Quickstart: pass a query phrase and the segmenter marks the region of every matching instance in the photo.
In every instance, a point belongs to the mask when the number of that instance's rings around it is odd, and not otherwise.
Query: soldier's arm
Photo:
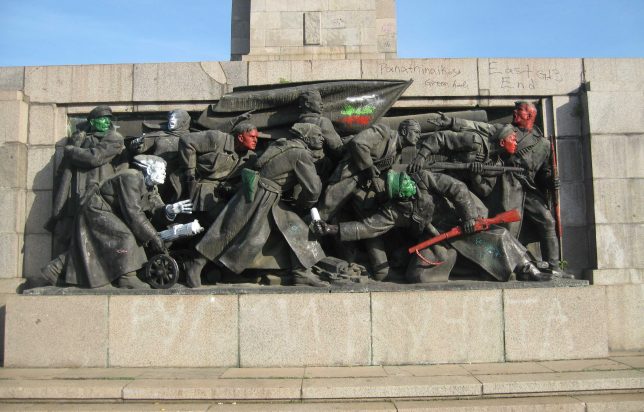
[[[321,193],[322,187],[322,183],[317,173],[312,156],[309,151],[305,150],[298,151],[294,169],[294,171],[302,190],[298,198],[299,206],[304,209],[309,209],[315,205]]]
[[[198,155],[201,154],[218,150],[217,138],[221,132],[215,131],[206,131],[202,132],[191,133],[181,137],[179,141],[179,155],[181,166],[185,169],[187,173],[193,175],[196,168]]]
[[[157,232],[148,219],[142,207],[141,202],[142,194],[147,190],[142,175],[137,172],[126,172],[112,179],[113,188],[119,205],[119,216],[131,231],[139,242],[144,243],[156,240],[158,236]]]
[[[371,149],[379,143],[382,137],[378,132],[368,129],[355,136],[352,140],[347,143],[347,149],[350,153],[352,159],[360,171],[371,168],[373,165],[373,160],[371,156]]]
[[[65,157],[69,160],[72,165],[83,168],[96,168],[108,163],[124,150],[124,146],[123,137],[118,133],[115,132],[106,134],[95,147],[89,148],[83,148],[70,145],[65,147]]]
[[[428,157],[432,154],[456,152],[476,152],[480,151],[483,145],[482,137],[476,133],[470,132],[456,132],[447,130],[445,131],[434,132],[429,134],[421,140],[418,155],[424,158]]]
[[[323,134],[324,140],[324,144],[328,149],[331,153],[334,158],[338,159],[342,156],[343,148],[343,143],[339,135],[335,130],[332,123],[329,119],[325,117],[321,117],[321,129]]]
[[[475,202],[467,186],[462,182],[450,176],[440,173],[434,173],[423,170],[422,177],[424,182],[430,190],[443,196],[452,202],[456,208],[461,218],[464,222],[479,217]]]
[[[352,241],[373,238],[383,235],[395,227],[400,225],[400,216],[397,212],[394,207],[390,205],[386,205],[380,209],[375,213],[360,221],[342,222],[339,223],[339,233],[341,241]]]

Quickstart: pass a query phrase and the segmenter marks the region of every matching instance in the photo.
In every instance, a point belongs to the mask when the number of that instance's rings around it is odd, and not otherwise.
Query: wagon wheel
[[[160,254],[151,258],[146,265],[145,270],[145,276],[148,283],[155,289],[167,289],[173,286],[177,282],[179,275],[179,268],[177,262],[171,257],[165,254]]]

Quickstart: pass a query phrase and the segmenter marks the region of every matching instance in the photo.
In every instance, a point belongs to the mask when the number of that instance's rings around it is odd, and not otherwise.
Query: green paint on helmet
[[[105,132],[109,130],[111,126],[111,121],[110,117],[105,116],[101,116],[101,117],[94,118],[90,120],[90,123],[92,127],[96,130],[100,132]]]

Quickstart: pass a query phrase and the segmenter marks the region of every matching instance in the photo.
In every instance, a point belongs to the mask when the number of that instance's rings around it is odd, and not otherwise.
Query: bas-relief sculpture
[[[547,281],[557,277],[572,277],[559,268],[558,211],[555,148],[534,125],[538,113],[533,102],[517,101],[511,124],[488,124],[484,113],[427,113],[392,122],[383,117],[411,82],[378,80],[317,82],[240,88],[205,109],[195,122],[185,110],[172,110],[161,130],[125,141],[114,126],[111,108],[101,105],[90,112],[85,125],[69,139],[57,176],[54,215],[47,227],[55,233],[57,257],[31,279],[33,286],[148,288],[178,287],[176,282],[191,288],[274,276],[280,284],[322,287],[349,282],[387,282],[410,283],[446,282],[463,274],[494,280]],[[539,242],[542,258],[535,258],[524,246],[525,239]]]

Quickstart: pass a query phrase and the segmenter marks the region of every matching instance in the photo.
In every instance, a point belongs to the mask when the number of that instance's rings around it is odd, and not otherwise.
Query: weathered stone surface
[[[543,373],[552,372],[552,370],[544,366],[540,363],[534,362],[505,362],[503,363],[481,363],[465,364],[461,366],[473,375],[487,375],[508,374]]]
[[[409,411],[473,412],[526,412],[547,411],[570,412],[586,412],[583,402],[570,397],[530,397],[532,398],[487,399],[449,400],[421,401],[396,401],[395,404],[398,412]]]
[[[144,300],[137,296],[115,296],[110,298],[109,307],[109,327],[110,345],[109,352],[110,366],[116,367],[133,366],[148,367],[152,366],[169,367],[181,366],[186,367],[198,366],[202,367],[237,366],[237,297],[231,296],[148,296]]]
[[[12,100],[0,100],[0,144],[11,142],[23,143],[27,143],[28,114],[29,106],[16,95],[17,98]]]
[[[575,273],[578,279],[587,279],[582,276],[582,272],[593,266],[591,255],[592,248],[590,238],[588,226],[564,226],[563,231],[563,259],[568,263],[567,270]]]
[[[404,96],[408,97],[419,96],[468,96],[478,94],[477,83],[477,72],[476,59],[398,59],[394,60],[366,60],[362,61],[363,69],[362,79],[395,79],[406,80],[413,79],[413,83],[406,91]]]
[[[494,394],[532,393],[545,392],[566,392],[579,391],[602,390],[634,389],[641,388],[644,383],[644,372],[635,370],[621,370],[619,371],[602,371],[580,372],[504,375],[478,375],[477,379],[483,383],[483,395]]]
[[[108,313],[107,296],[42,297],[13,296],[7,301],[6,312],[6,334],[12,337],[5,342],[5,367],[107,367],[108,325],[107,319]]]
[[[597,395],[583,395],[575,397],[586,404],[586,412],[641,412],[644,408],[644,393],[637,393],[635,394],[619,394]]]
[[[27,182],[26,178],[27,172],[27,150],[26,145],[19,143],[7,143],[0,145],[0,187],[5,188],[12,188],[25,189]]]
[[[18,189],[0,189],[0,210],[5,211],[1,220],[0,221],[0,233],[23,233],[25,229],[24,210],[25,211],[26,194],[24,190]]]
[[[382,366],[356,366],[352,367],[307,367],[304,376],[306,378],[346,378],[353,377],[357,378],[372,377],[383,377],[389,375],[385,371]]]
[[[635,90],[644,90],[644,59],[598,59],[586,58],[584,61],[584,67],[585,81],[589,83],[591,92],[618,91],[624,91],[629,92]]]
[[[611,359],[615,361],[630,367],[640,369],[644,369],[644,353],[637,351],[639,352],[634,352],[630,355],[626,354],[629,352],[622,352],[615,355],[611,354]]]
[[[557,138],[581,135],[581,121],[583,114],[583,110],[579,96],[553,96],[552,100],[556,118],[556,134]]]
[[[170,368],[160,368],[138,368],[144,372],[140,377],[142,379],[178,379],[185,380],[183,379],[191,380],[216,379],[220,378],[227,368],[188,368],[184,367]]]
[[[0,279],[4,279],[20,277],[22,272],[22,266],[23,254],[22,250],[23,242],[23,235],[16,233],[0,233]]]
[[[67,126],[67,118],[65,108],[60,108],[52,104],[32,104],[29,108],[29,145],[53,145],[62,138],[68,135]]]
[[[429,377],[391,377],[355,378],[350,381],[336,378],[320,379],[304,379],[302,386],[302,399],[308,399],[379,398],[446,396],[476,396],[481,394],[481,383],[472,376],[431,376]]]
[[[594,358],[605,357],[608,352],[606,301],[604,288],[599,287],[574,288],[549,288],[530,290],[504,290],[503,303],[505,334],[505,353],[507,361],[546,360],[563,359]]]
[[[414,363],[447,363],[492,362],[503,360],[502,304],[500,291],[454,291],[450,292],[406,292],[372,293],[372,309],[373,363],[387,365]]]
[[[263,84],[295,82],[317,80],[330,80],[357,79],[361,77],[361,70],[360,61],[355,60],[351,61],[345,61],[339,64],[335,61],[319,60],[314,60],[310,61],[282,61],[248,62],[249,80],[249,85],[258,85]]]
[[[39,273],[41,268],[51,261],[52,257],[52,235],[48,233],[43,234],[25,234],[24,239],[24,253],[23,276],[27,277],[32,276],[37,276]]]
[[[629,180],[625,179],[593,179],[595,218],[596,223],[627,223],[631,222],[631,197],[634,195],[641,199],[632,199],[641,201],[644,194],[630,193],[628,189],[629,184]]]
[[[265,399],[300,399],[301,380],[296,379],[211,379],[206,380],[137,380],[123,389],[123,399],[129,400],[164,399],[188,400],[193,399],[235,399],[242,400]]]
[[[590,279],[593,285],[608,285],[631,284],[635,284],[644,283],[644,271],[640,269],[630,269],[627,268],[623,269],[599,269],[590,271]]]
[[[320,44],[321,22],[321,16],[320,12],[306,12],[304,15],[304,45],[316,45]],[[299,18],[292,16],[285,16],[283,13],[282,18],[283,18],[282,25],[290,23],[295,25],[295,24],[299,23]],[[283,19],[286,18],[286,21]]]
[[[635,228],[640,225],[624,224],[597,224],[595,228],[596,235],[597,259],[597,269],[607,269],[628,268],[637,267],[634,263],[636,258],[633,253],[633,250],[640,247],[638,239],[633,237]]]
[[[593,174],[593,178],[640,178],[644,177],[644,134],[632,135],[609,135],[595,134],[591,136],[591,147]]]
[[[119,65],[93,65],[71,66],[38,66],[25,68],[25,94],[34,102],[44,103],[105,102],[129,102],[133,100],[132,88],[133,76],[133,64],[121,64]]]
[[[281,366],[352,365],[369,365],[371,356],[369,294],[364,293],[346,294],[335,294],[322,293],[316,294],[254,295],[240,295],[240,333],[240,366],[269,367]]]
[[[453,365],[446,364],[442,365],[413,365],[391,366],[384,366],[385,373],[390,376],[458,376],[469,375],[468,371],[463,367],[466,365]]]
[[[499,95],[504,96],[510,95],[517,96],[546,96],[566,94],[574,92],[579,88],[582,78],[582,59],[522,59],[484,58],[478,60],[479,88],[482,94],[487,93],[491,96]]]
[[[587,221],[586,200],[586,192],[585,185],[580,182],[564,182],[561,184],[560,197],[561,205],[560,210],[563,224],[569,226],[585,226]]]
[[[231,368],[226,370],[221,376],[221,378],[230,379],[230,378],[269,379],[300,379],[304,377],[305,369],[304,367],[296,368],[286,368],[279,367],[275,368]],[[354,368],[345,368],[349,370]]]
[[[609,134],[632,133],[642,133],[644,130],[644,116],[633,115],[633,111],[628,108],[641,107],[644,105],[644,91],[619,92],[589,92],[586,94],[587,100],[587,114],[589,122],[590,134]]]
[[[132,381],[126,380],[8,380],[6,381],[0,381],[0,398],[7,399],[105,399],[121,400],[121,392],[125,386]]]
[[[634,285],[622,285],[606,286],[608,326],[608,341],[609,349],[613,351],[622,350],[644,350],[644,312],[644,284],[636,284]]]
[[[133,100],[142,102],[146,101],[201,100],[210,101],[219,99],[228,90],[229,82],[227,75],[231,73],[232,67],[227,63],[226,71],[222,62],[192,62],[185,63],[134,64],[134,91]],[[238,70],[245,68],[245,63],[235,62],[234,68]],[[230,85],[240,85],[240,73]]]
[[[23,90],[24,84],[24,66],[16,66],[14,67],[0,67],[0,90],[6,90],[10,91],[17,90]]]
[[[557,146],[557,154],[559,177],[563,182],[572,181],[582,181],[584,178],[584,164],[586,160],[586,156],[584,156],[584,149],[581,141],[577,139],[558,139]]]
[[[18,231],[23,231],[30,234],[42,234],[49,233],[44,227],[52,213],[52,191],[30,191],[26,193],[26,206],[21,206],[19,214],[25,218],[26,223],[23,223],[23,227]],[[22,211],[25,211],[26,215],[25,217]]]
[[[32,146],[28,148],[27,158],[27,188],[34,190],[53,190],[54,172],[54,158],[55,148],[52,146]]]
[[[538,362],[539,364],[544,366],[549,369],[556,372],[582,372],[580,371],[620,370],[631,369],[629,366],[610,359],[583,359],[569,360],[547,361]]]

